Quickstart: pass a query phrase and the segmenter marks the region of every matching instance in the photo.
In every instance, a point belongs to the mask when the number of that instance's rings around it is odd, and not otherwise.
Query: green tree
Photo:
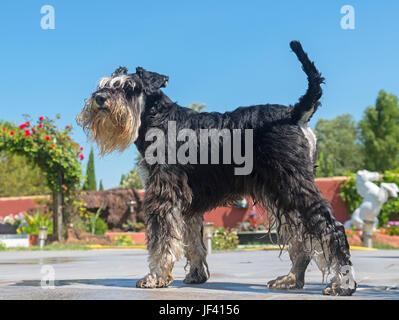
[[[97,190],[103,191],[104,189],[103,185],[102,180],[100,180],[99,187],[99,189]]]
[[[93,149],[91,149],[87,166],[86,173],[85,182],[83,186],[83,190],[87,190],[85,191],[92,190],[97,190],[97,186],[95,174],[94,158],[94,154]]]
[[[363,166],[362,153],[362,148],[358,142],[358,133],[355,122],[350,114],[343,114],[331,120],[321,119],[317,122],[315,130],[317,138],[319,156],[317,164],[318,166],[316,175],[319,177],[338,176],[344,175],[349,171],[353,172],[359,170]]]
[[[196,102],[192,103],[193,104],[186,106],[189,108],[197,112],[201,113],[205,107],[205,104],[200,104]]]
[[[365,169],[374,171],[383,172],[387,170],[395,169],[399,168],[399,106],[397,96],[386,93],[383,89],[379,93],[375,106],[369,106],[365,111],[363,118],[359,123],[361,135],[360,139],[364,147],[365,161]]]
[[[136,168],[137,167],[142,159],[143,159],[142,155],[138,152],[137,152],[134,158],[134,163]]]
[[[27,158],[21,155],[13,154],[9,154],[3,151],[0,155],[0,197],[22,196],[37,195],[50,194],[51,190],[47,185],[45,177],[46,173],[41,171],[39,167],[33,163],[29,162]]]
[[[24,118],[28,121],[17,126],[5,121],[0,121],[1,128],[0,133],[0,151],[4,151],[8,155],[13,154],[25,156],[30,163],[34,163],[45,173],[42,177],[52,192],[52,206],[54,222],[54,239],[59,240],[63,239],[62,225],[64,212],[66,213],[64,221],[68,221],[68,215],[72,210],[77,189],[81,179],[81,166],[78,159],[83,160],[84,157],[78,144],[72,141],[70,134],[72,128],[69,124],[63,130],[59,130],[54,120],[41,115],[35,125],[28,115]],[[58,120],[60,115],[55,115]]]
[[[126,188],[143,189],[143,185],[142,185],[138,169],[139,162],[143,159],[142,155],[138,152],[137,152],[134,158],[134,166],[132,170],[127,174],[122,174],[120,184],[122,187]]]
[[[125,188],[143,189],[143,185],[142,185],[138,170],[135,168],[125,175],[122,175],[121,180],[121,186]]]

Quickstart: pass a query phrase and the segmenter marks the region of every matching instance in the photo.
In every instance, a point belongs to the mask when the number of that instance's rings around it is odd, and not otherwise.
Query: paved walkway
[[[240,251],[216,252],[210,255],[208,259],[212,278],[206,283],[201,285],[187,285],[182,282],[184,275],[184,261],[180,261],[174,269],[175,281],[168,289],[136,289],[135,282],[147,272],[147,251],[139,249],[127,250],[117,249],[115,250],[65,251],[23,252],[0,252],[0,299],[209,299],[213,300],[220,299],[343,299],[338,297],[327,297],[320,295],[324,285],[321,284],[321,274],[314,263],[310,265],[306,274],[306,283],[303,290],[291,291],[271,291],[265,287],[266,282],[288,272],[290,265],[288,255],[285,251],[279,259],[279,251]],[[399,299],[399,250],[379,250],[375,251],[353,251],[352,256],[359,288],[355,295],[344,299]],[[41,287],[41,280],[52,275],[53,271],[55,278],[55,288],[46,290]]]

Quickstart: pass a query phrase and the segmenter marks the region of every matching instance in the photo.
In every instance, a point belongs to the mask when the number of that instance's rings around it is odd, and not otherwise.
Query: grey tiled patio
[[[147,251],[142,249],[108,249],[106,250],[72,251],[58,251],[0,252],[0,299],[202,299],[315,299],[399,299],[399,250],[351,251],[359,289],[353,297],[326,297],[321,295],[323,287],[321,273],[314,264],[309,265],[306,275],[306,284],[302,290],[290,291],[273,291],[266,288],[266,282],[289,272],[290,262],[286,252],[279,258],[279,251],[237,251],[215,252],[209,256],[208,261],[212,277],[207,283],[199,285],[187,285],[183,283],[185,261],[179,261],[174,269],[175,281],[168,289],[136,289],[135,282],[147,272]],[[40,282],[50,271],[54,271],[55,281],[55,289],[43,289]]]

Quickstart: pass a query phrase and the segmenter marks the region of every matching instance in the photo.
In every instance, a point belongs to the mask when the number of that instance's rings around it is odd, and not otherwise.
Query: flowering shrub
[[[388,221],[388,222],[385,229],[385,234],[396,236],[398,236],[399,234],[399,221]]]
[[[248,231],[262,231],[267,230],[267,224],[264,220],[264,217],[260,213],[255,210],[251,210],[246,216],[246,218],[243,222],[239,222],[236,229],[241,232]]]
[[[51,212],[44,214],[43,212],[39,211],[31,215],[27,214],[23,217],[25,218],[17,229],[17,233],[20,234],[38,234],[40,226],[41,227],[47,227],[47,231],[49,235],[53,233],[53,225],[52,214]]]
[[[223,250],[236,249],[238,245],[239,240],[237,234],[233,232],[231,232],[222,227],[215,230],[212,240],[212,248],[215,250]]]
[[[3,224],[7,223],[13,226],[17,229],[21,227],[25,222],[25,218],[23,213],[18,213],[20,214],[11,214],[2,218],[0,218],[0,223],[4,223]]]
[[[346,229],[345,228],[345,233],[347,237],[352,237],[354,233],[354,231]]]
[[[76,143],[72,141],[69,135],[72,129],[72,126],[66,126],[64,130],[59,130],[52,119],[41,116],[35,126],[28,121],[17,126],[7,123],[0,123],[2,127],[0,130],[0,151],[5,150],[8,152],[20,154],[25,156],[34,163],[36,163],[46,174],[47,183],[50,189],[54,191],[63,191],[64,193],[69,189],[73,189],[81,181],[81,169],[80,160],[84,159],[80,146]],[[59,184],[59,172],[62,176],[62,185]]]
[[[48,234],[51,234],[53,230],[52,213],[50,212],[46,214],[40,211],[39,211],[34,214],[28,215],[30,214],[25,214],[21,213],[14,215],[12,214],[0,219],[0,223],[7,223],[15,227],[18,234],[38,234],[39,228],[43,226],[47,227]]]
[[[388,221],[387,223],[387,227],[398,226],[399,228],[399,221]]]

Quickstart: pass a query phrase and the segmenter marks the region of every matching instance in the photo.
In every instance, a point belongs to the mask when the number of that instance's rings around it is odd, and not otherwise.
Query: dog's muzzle
[[[107,100],[107,99],[104,95],[100,94],[97,94],[94,98],[94,107],[99,111],[103,111],[107,112],[108,110],[105,103]]]
[[[98,94],[97,96],[96,94],[95,100],[96,104],[100,107],[102,107],[107,99],[102,95]]]

